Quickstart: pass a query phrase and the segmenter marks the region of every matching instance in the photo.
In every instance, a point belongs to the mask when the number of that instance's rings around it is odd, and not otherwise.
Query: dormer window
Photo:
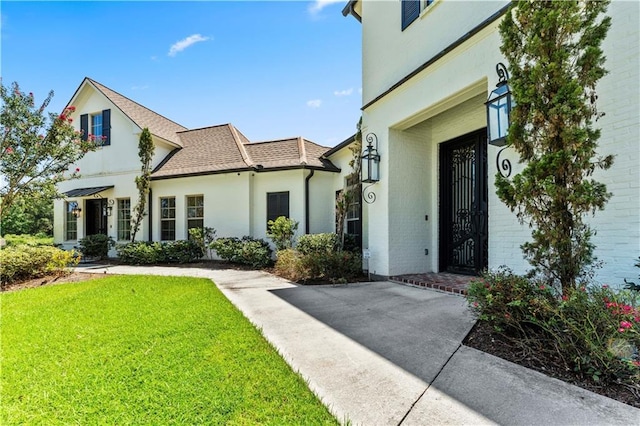
[[[427,9],[431,5],[436,1],[434,0],[401,0],[401,12],[402,30],[404,31],[412,22],[416,20],[422,11]]]
[[[82,139],[86,141],[87,140],[95,141],[99,146],[107,146],[111,144],[110,133],[111,128],[110,119],[110,109],[107,109],[100,112],[91,114],[82,114],[80,117],[80,125],[82,133]]]

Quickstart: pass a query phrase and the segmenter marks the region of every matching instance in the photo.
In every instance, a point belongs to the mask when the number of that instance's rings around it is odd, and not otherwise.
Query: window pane
[[[65,208],[66,213],[65,216],[65,240],[77,240],[77,218],[73,213],[73,209],[78,207],[78,202],[67,202]]]
[[[175,240],[175,197],[160,198],[161,214],[161,240]]]
[[[119,199],[117,206],[117,230],[118,240],[130,240],[131,236],[131,208],[129,199]]]

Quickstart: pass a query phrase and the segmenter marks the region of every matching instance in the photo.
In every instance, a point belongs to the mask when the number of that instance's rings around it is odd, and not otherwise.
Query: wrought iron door
[[[486,129],[454,139],[441,145],[440,158],[440,271],[445,271],[464,274],[476,274],[486,268],[488,259],[487,166]]]

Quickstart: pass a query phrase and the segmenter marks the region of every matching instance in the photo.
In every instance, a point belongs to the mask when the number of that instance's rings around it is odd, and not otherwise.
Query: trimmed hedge
[[[210,244],[210,248],[215,251],[218,256],[222,259],[234,263],[248,265],[255,268],[260,268],[268,266],[272,263],[272,250],[268,242],[262,239],[257,239],[249,236],[245,236],[241,239],[233,237],[218,238]]]
[[[202,247],[198,242],[190,240],[178,240],[180,241],[158,242],[151,242],[137,241],[116,246],[116,248],[119,260],[125,264],[139,265],[163,263],[177,263],[182,264],[195,262],[201,259],[204,255],[204,251]]]

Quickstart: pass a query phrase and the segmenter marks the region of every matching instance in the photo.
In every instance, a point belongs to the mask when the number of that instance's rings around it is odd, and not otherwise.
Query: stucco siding
[[[253,193],[250,208],[253,212],[253,215],[251,232],[254,237],[268,239],[266,235],[267,225],[267,193],[274,192],[289,192],[289,202],[290,218],[298,222],[299,226],[296,235],[300,235],[304,233],[305,226],[304,195],[304,178],[306,175],[305,170],[298,169],[296,170],[288,170],[276,172],[256,173],[252,175],[253,183]]]
[[[248,172],[211,175],[167,180],[153,181],[152,185],[153,205],[153,240],[160,241],[160,197],[175,197],[176,205],[176,240],[188,239],[186,209],[187,197],[202,195],[204,203],[204,226],[215,228],[218,237],[240,237],[251,234],[250,228],[249,211],[250,195],[249,188],[252,178]]]

